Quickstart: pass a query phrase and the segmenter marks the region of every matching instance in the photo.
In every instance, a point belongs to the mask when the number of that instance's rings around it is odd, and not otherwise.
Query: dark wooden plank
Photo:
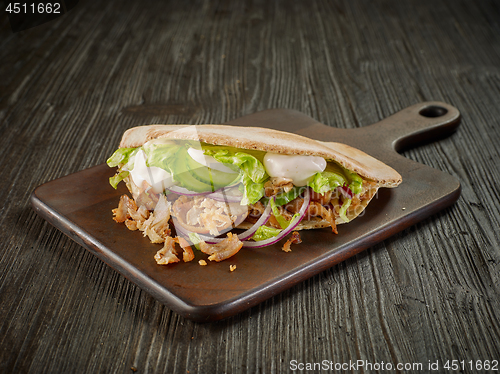
[[[235,2],[210,0],[186,2],[81,1],[70,13],[48,24],[13,35],[5,17],[0,21],[0,197],[4,203],[0,209],[0,370],[7,372],[124,372],[135,366],[139,371],[200,372],[288,372],[290,359],[300,362],[366,360],[373,362],[418,362],[499,358],[499,266],[500,260],[499,155],[500,25],[500,8],[497,1],[463,2],[399,1]],[[37,217],[29,206],[29,195],[38,184],[103,162],[117,144],[124,128],[147,123],[218,123],[263,109],[282,107],[299,110],[328,125],[343,128],[364,127],[414,103],[428,100],[444,101],[458,108],[464,117],[459,132],[446,140],[403,152],[405,156],[454,175],[462,182],[462,197],[452,207],[236,317],[213,324],[198,325],[180,318]]]

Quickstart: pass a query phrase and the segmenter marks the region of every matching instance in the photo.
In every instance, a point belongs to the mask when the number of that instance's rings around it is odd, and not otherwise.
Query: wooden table
[[[104,1],[81,0],[72,11],[48,23],[13,34],[6,16],[0,20],[0,195],[3,202],[0,212],[0,372],[19,373],[103,372],[250,373],[287,372],[311,368],[355,372],[452,372],[453,364],[465,372],[477,372],[500,360],[500,167],[499,156],[500,80],[500,4],[496,1],[337,1],[215,2]],[[463,121],[454,136],[404,152],[404,156],[454,175],[462,184],[462,193],[457,203],[375,246],[242,313],[215,323],[199,324],[180,317],[36,215],[28,202],[32,191],[42,183],[103,163],[116,147],[125,128],[150,123],[220,123],[268,108],[296,109],[331,127],[352,128],[367,126],[413,104],[433,100],[449,103],[460,110]]]

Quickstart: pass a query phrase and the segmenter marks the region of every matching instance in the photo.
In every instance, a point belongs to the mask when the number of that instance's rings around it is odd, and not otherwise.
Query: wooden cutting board
[[[341,142],[358,148],[388,164],[402,174],[403,182],[397,189],[382,189],[367,207],[364,215],[347,224],[338,227],[339,235],[332,234],[331,229],[301,231],[302,245],[292,245],[292,252],[286,253],[281,250],[282,243],[259,249],[244,249],[226,261],[200,266],[197,261],[207,256],[197,251],[195,261],[165,266],[157,265],[153,257],[162,245],[151,243],[138,232],[129,231],[124,225],[113,222],[111,210],[118,205],[119,196],[128,192],[122,182],[116,191],[108,184],[108,179],[115,171],[103,164],[48,182],[36,188],[31,197],[31,203],[38,214],[117,271],[173,310],[185,317],[197,321],[213,321],[239,313],[352,256],[454,203],[460,195],[460,183],[448,174],[405,158],[396,152],[424,142],[435,141],[454,132],[460,121],[460,114],[456,108],[441,102],[427,102],[411,106],[373,125],[355,129],[339,129],[326,126],[299,112],[285,109],[266,110],[231,121],[230,125],[267,127],[297,133],[317,140]],[[236,271],[231,272],[228,265],[237,265]]]

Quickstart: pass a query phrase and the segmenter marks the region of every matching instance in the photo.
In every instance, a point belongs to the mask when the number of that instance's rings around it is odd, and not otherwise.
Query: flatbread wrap
[[[234,255],[243,247],[253,248],[266,246],[287,239],[282,248],[288,252],[292,243],[300,243],[299,230],[329,227],[337,235],[337,225],[350,222],[361,214],[381,187],[395,188],[403,181],[399,173],[387,165],[359,150],[344,144],[319,141],[295,134],[265,128],[222,125],[151,125],[131,128],[124,133],[118,149],[108,160],[108,166],[117,168],[117,172],[109,181],[114,188],[123,180],[132,196],[123,195],[113,212],[115,221],[123,223],[131,230],[139,230],[154,243],[163,243],[163,248],[154,256],[159,265],[194,259],[193,245],[208,255],[209,261],[221,261]]]

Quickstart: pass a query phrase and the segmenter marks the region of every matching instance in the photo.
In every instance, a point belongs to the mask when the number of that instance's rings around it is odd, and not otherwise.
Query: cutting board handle
[[[454,107],[448,104],[437,101],[432,101],[428,102],[422,102],[406,108],[372,125],[365,127],[373,136],[372,139],[379,141],[386,147],[399,152],[403,151],[421,144],[439,140],[452,134],[459,125],[461,117],[460,112]]]

